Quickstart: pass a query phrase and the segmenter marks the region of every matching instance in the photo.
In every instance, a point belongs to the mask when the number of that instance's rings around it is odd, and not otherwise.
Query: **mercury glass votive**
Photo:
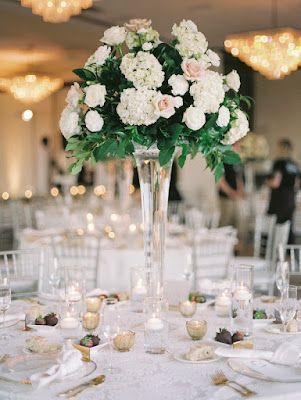
[[[96,313],[99,311],[101,304],[101,299],[98,297],[87,297],[86,300],[86,308],[88,312]]]
[[[197,308],[197,304],[196,302],[187,300],[188,301],[183,302],[179,302],[179,309],[183,317],[192,317],[195,313]]]
[[[82,325],[84,330],[88,332],[92,332],[98,327],[100,319],[100,317],[99,313],[98,313],[86,312],[88,313],[82,314]]]
[[[203,338],[207,331],[207,322],[204,320],[201,321],[197,320],[186,321],[186,328],[189,335],[193,340],[199,340]]]
[[[132,346],[134,345],[135,339],[135,332],[129,330],[127,331],[123,331],[118,334],[114,339],[114,344],[117,350],[121,352],[129,351]]]

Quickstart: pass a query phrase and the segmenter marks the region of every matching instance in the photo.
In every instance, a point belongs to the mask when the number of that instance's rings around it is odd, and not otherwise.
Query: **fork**
[[[239,393],[244,397],[249,397],[258,394],[255,392],[250,390],[244,386],[234,381],[229,380],[224,374],[221,370],[215,372],[211,377],[212,380],[215,385],[226,385],[230,387],[234,390]],[[241,389],[237,388],[240,387]]]

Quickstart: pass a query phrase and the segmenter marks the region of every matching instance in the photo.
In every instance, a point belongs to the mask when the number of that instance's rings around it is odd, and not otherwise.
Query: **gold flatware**
[[[59,394],[56,396],[63,397],[67,396],[70,393],[75,391],[76,390],[83,388],[82,390],[83,390],[91,385],[92,386],[97,386],[97,385],[102,383],[105,379],[105,377],[104,375],[100,375],[95,378],[89,381],[72,388],[66,391],[58,393]],[[79,392],[76,394],[77,395]],[[92,383],[93,382],[95,383]]]
[[[103,375],[101,375],[93,379],[86,385],[76,392],[67,397],[69,398],[67,399],[71,399],[75,398],[75,397],[86,389],[90,387],[96,387],[100,385],[105,381],[105,376]]]
[[[31,381],[28,379],[27,379],[20,381],[13,380],[5,377],[0,376],[0,380],[1,380],[13,383],[22,384],[31,384]]]
[[[5,363],[10,357],[10,355],[8,354],[4,354],[4,355],[0,360],[0,364]]]
[[[214,374],[210,377],[215,385],[226,385],[242,395],[244,397],[249,397],[258,394],[255,392],[250,390],[244,386],[240,384],[235,381],[232,381],[227,378],[222,371],[219,370]]]

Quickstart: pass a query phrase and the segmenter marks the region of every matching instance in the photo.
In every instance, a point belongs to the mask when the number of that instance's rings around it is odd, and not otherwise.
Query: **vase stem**
[[[163,277],[165,249],[165,233],[167,210],[171,170],[173,158],[165,166],[160,166],[159,159],[159,151],[155,145],[148,149],[141,146],[136,146],[134,155],[136,160],[140,184],[144,233],[144,244],[145,262],[148,296],[163,296]]]

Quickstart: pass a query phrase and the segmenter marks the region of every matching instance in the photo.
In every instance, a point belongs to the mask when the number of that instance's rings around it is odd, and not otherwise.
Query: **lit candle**
[[[79,324],[77,319],[72,317],[65,317],[65,318],[61,320],[60,325],[62,329],[75,329],[77,328]]]
[[[98,312],[99,309],[101,305],[101,299],[98,297],[89,297],[87,298],[86,299],[86,307],[88,312]]]
[[[67,297],[70,302],[76,302],[81,300],[82,298],[80,291],[78,290],[73,286],[72,286],[67,294]]]
[[[230,295],[227,289],[219,295],[218,296],[215,303],[215,311],[217,315],[217,316],[224,317],[229,317],[230,313],[231,301]]]
[[[160,318],[156,318],[154,315],[152,318],[148,319],[148,321],[146,323],[146,329],[149,330],[157,331],[162,330],[164,326],[163,322]]]
[[[197,306],[196,302],[192,302],[188,300],[184,302],[179,302],[179,307],[181,314],[185,317],[189,317],[193,316],[196,311]]]
[[[251,293],[247,288],[246,286],[242,285],[240,285],[235,292],[235,299],[238,301],[243,301],[250,300],[251,298]]]
[[[83,328],[87,331],[92,331],[94,330],[98,327],[100,318],[99,313],[97,313],[87,312],[87,313],[82,315],[82,324]]]
[[[133,346],[135,339],[135,332],[129,331],[122,331],[124,332],[120,332],[114,339],[114,344],[117,349],[117,350],[122,352],[125,351],[129,351],[129,349]]]
[[[201,321],[197,320],[186,321],[186,328],[189,335],[193,340],[199,340],[203,338],[207,331],[207,323],[205,320]]]
[[[142,295],[142,296],[147,294],[147,289],[145,285],[143,285],[143,283],[142,279],[138,279],[140,280],[138,281],[136,286],[132,288],[132,293],[136,295]]]

